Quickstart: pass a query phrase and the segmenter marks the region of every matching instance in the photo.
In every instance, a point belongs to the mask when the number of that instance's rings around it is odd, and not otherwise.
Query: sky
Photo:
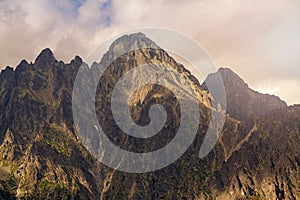
[[[177,31],[184,34],[198,42],[208,53],[218,67],[229,67],[242,77],[252,88],[261,92],[277,95],[291,105],[300,102],[300,0],[225,0],[221,1],[213,0],[118,0],[47,0],[40,1],[29,0],[0,0],[0,69],[10,66],[15,67],[23,58],[32,62],[42,49],[48,47],[52,49],[57,59],[68,62],[77,54],[84,59],[90,52],[105,40],[111,37],[134,29],[146,27],[160,27]]]

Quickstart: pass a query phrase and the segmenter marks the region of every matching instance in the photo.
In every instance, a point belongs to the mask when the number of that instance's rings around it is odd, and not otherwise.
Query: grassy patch
[[[73,196],[72,195],[68,189],[64,186],[56,182],[52,182],[46,179],[43,179],[38,185],[38,191],[34,192],[31,197],[31,198],[36,199],[71,199],[69,198]]]

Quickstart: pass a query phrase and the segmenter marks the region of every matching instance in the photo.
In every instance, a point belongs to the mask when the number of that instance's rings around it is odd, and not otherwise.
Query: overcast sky
[[[31,62],[43,48],[48,47],[54,51],[56,58],[68,62],[76,55],[80,55],[83,59],[92,50],[112,35],[117,35],[132,29],[153,26],[171,29],[182,33],[194,39],[205,48],[215,62],[217,66],[226,66],[231,68],[236,72],[253,88],[259,91],[278,95],[289,104],[300,103],[300,0],[294,0],[201,0],[114,0],[110,1],[104,0],[46,0],[42,1],[28,0],[0,0],[0,68],[7,66],[15,66],[24,58]]]

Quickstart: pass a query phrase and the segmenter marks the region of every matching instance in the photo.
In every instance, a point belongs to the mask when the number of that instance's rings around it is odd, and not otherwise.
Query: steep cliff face
[[[194,76],[142,33],[123,36],[115,41],[99,63],[95,63],[89,69],[86,65],[85,72],[89,78],[85,80],[85,84],[97,84],[95,99],[95,106],[99,123],[113,143],[129,151],[146,152],[158,149],[169,143],[175,135],[180,124],[180,106],[172,91],[158,84],[147,84],[137,89],[129,101],[130,113],[133,121],[142,126],[149,124],[149,108],[155,104],[164,105],[168,115],[164,129],[153,138],[137,139],[127,135],[119,129],[113,119],[110,106],[110,101],[114,87],[121,77],[132,69],[144,64],[157,70],[163,70],[167,77],[166,84],[179,83],[176,74],[180,74],[189,86],[186,92],[196,94],[200,112],[199,130],[193,143],[183,156],[169,166],[154,172],[142,174],[133,174],[116,171],[96,161],[95,157],[83,146],[74,125],[72,113],[72,90],[77,73],[83,61],[77,56],[68,64],[56,60],[52,52],[48,49],[43,50],[34,63],[21,62],[14,70],[8,67],[0,73],[0,198],[5,198],[66,199],[204,199],[296,199],[300,197],[299,181],[300,149],[299,122],[300,106],[289,107],[277,97],[259,94],[251,90],[238,76],[228,69],[220,69],[219,73],[223,76],[228,98],[228,116],[218,144],[206,158],[198,159],[198,153],[210,121],[210,96],[205,89],[205,83],[202,88]],[[98,139],[91,136],[95,124],[88,124],[84,127],[91,146],[97,148]],[[99,81],[92,78],[100,71],[104,73]],[[83,96],[92,97],[91,91],[85,90]],[[108,63],[111,63],[105,71],[101,71]],[[213,73],[207,78],[215,78]]]
[[[6,68],[1,74],[0,82],[1,86],[1,93],[0,95],[1,103],[1,143],[0,150],[2,165],[8,168],[8,177],[13,177],[14,183],[14,187],[8,188],[10,192],[19,197],[28,197],[37,198],[61,196],[92,196],[96,197],[97,193],[97,183],[95,178],[91,171],[94,167],[95,161],[81,145],[75,136],[72,119],[71,106],[71,101],[72,87],[76,73],[82,62],[80,58],[76,57],[71,63],[66,65],[62,62],[58,62],[49,49],[44,49],[32,65],[23,60],[17,67],[15,71],[10,68]]]
[[[229,116],[224,128],[218,144],[215,149],[219,150],[218,154],[223,156],[223,158],[216,158],[217,164],[212,176],[208,180],[208,187],[215,197],[222,199],[295,199],[299,198],[299,141],[299,106],[287,107],[286,103],[275,96],[262,94],[256,92],[249,88],[245,82],[229,69],[220,68],[218,72],[222,75],[227,95],[228,111]],[[216,74],[210,74],[207,79],[213,79]]]
[[[243,122],[234,130],[236,135],[243,134],[244,130],[248,134],[234,146],[225,161],[219,169],[215,171],[209,182],[214,194],[221,199],[245,199],[249,198],[256,199],[298,199],[300,194],[299,191],[300,187],[299,182],[300,162],[299,164],[300,148],[299,142],[300,136],[299,130],[300,106],[292,106],[294,107],[283,108],[272,111],[252,121],[251,126],[247,128],[243,128]],[[227,136],[233,134],[230,129],[224,132],[221,140],[226,140]]]
[[[164,178],[171,179],[177,170],[182,171],[180,161],[172,170],[166,169],[164,173],[154,173],[150,175],[134,175],[117,172],[97,163],[90,153],[82,146],[75,130],[72,115],[72,90],[77,71],[83,62],[79,57],[75,57],[70,64],[65,64],[61,61],[57,61],[49,49],[44,49],[34,62],[30,64],[24,60],[15,69],[7,68],[1,74],[1,132],[1,168],[5,169],[6,175],[3,186],[4,195],[12,195],[17,197],[36,198],[54,198],[59,196],[63,198],[90,198],[94,199],[108,197],[149,197],[158,195],[176,197],[187,195],[187,191],[174,194],[168,194],[169,187],[160,188],[153,183],[162,183]],[[103,64],[124,51],[130,52],[122,55],[107,69],[99,83],[96,98],[96,109],[101,124],[101,117],[105,116],[106,120],[102,122],[103,127],[111,131],[109,136],[116,144],[123,139],[129,143],[123,143],[124,148],[139,150],[157,148],[166,144],[173,137],[179,122],[178,114],[178,102],[174,101],[174,96],[171,91],[157,85],[145,86],[134,94],[139,98],[132,98],[131,104],[132,116],[138,124],[147,124],[148,117],[147,110],[152,104],[159,103],[164,105],[171,116],[168,120],[168,125],[164,134],[160,134],[159,138],[144,144],[139,141],[129,139],[125,134],[118,137],[119,130],[115,128],[107,107],[114,85],[123,74],[138,65],[146,64],[153,67],[165,66],[168,68],[163,68],[169,75],[169,82],[177,81],[175,74],[179,72],[190,85],[191,92],[195,92],[202,108],[210,104],[207,93],[200,88],[199,84],[189,71],[175,61],[163,50],[159,48],[150,40],[142,34],[134,34],[129,36],[125,36],[114,43],[99,64],[95,64],[90,68],[85,68],[92,78],[95,72],[100,69]],[[137,45],[141,50],[129,51],[133,45]],[[177,177],[188,182],[193,180],[186,177]],[[13,181],[13,187],[7,187],[7,181]],[[202,165],[196,160],[199,172]],[[145,193],[140,193],[138,188],[144,188]],[[170,188],[175,191],[178,185],[174,185]],[[195,179],[203,180],[202,175]],[[85,82],[89,84],[90,79]],[[157,49],[152,49],[152,45]],[[131,189],[127,185],[132,185]]]
[[[188,90],[182,92],[195,93],[201,108],[201,129],[194,144],[195,147],[188,150],[185,155],[170,166],[159,171],[145,174],[131,174],[110,170],[105,175],[104,182],[100,183],[102,187],[100,197],[107,199],[122,199],[126,198],[135,199],[151,199],[164,198],[171,199],[190,198],[204,191],[206,191],[203,184],[207,176],[206,172],[201,171],[206,167],[206,163],[197,158],[197,153],[199,150],[207,125],[209,112],[208,108],[210,104],[209,95],[201,88],[199,84],[189,71],[179,64],[164,51],[142,34],[135,34],[122,37],[113,43],[111,48],[104,56],[100,63],[92,66],[89,77],[93,77],[94,72],[103,70],[102,66],[112,62],[104,72],[100,79],[96,94],[96,110],[99,122],[102,128],[111,141],[115,144],[126,150],[136,152],[147,152],[156,150],[168,144],[174,137],[180,124],[180,108],[177,100],[171,90],[158,84],[151,85],[148,84],[138,88],[130,99],[129,104],[131,115],[134,121],[141,126],[149,124],[149,108],[153,105],[157,103],[164,106],[169,116],[163,129],[153,137],[145,139],[131,137],[126,134],[118,127],[114,121],[110,105],[112,92],[117,82],[124,75],[131,70],[145,65],[160,72],[164,72],[166,78],[165,85],[180,85],[177,73],[189,84]],[[98,152],[98,147],[97,136],[88,142],[93,152]],[[131,81],[139,81],[143,82],[153,77],[146,76],[144,77],[136,77],[135,74]],[[85,130],[90,130],[95,124],[89,124]],[[196,171],[199,175],[192,177]],[[91,92],[87,92],[84,96],[91,94]],[[135,47],[140,47],[136,51]]]
[[[203,104],[210,108],[209,96],[208,98],[207,92],[200,87],[200,84],[197,79],[193,76],[189,70],[185,68],[182,64],[176,62],[169,54],[148,38],[142,33],[135,33],[137,34],[126,35],[121,37],[111,44],[108,52],[106,52],[101,60],[100,65],[106,66],[109,62],[111,65],[109,68],[109,74],[114,74],[114,81],[118,80],[120,77],[130,70],[138,66],[149,65],[153,67],[159,68],[161,66],[168,67],[159,69],[160,70],[168,70],[164,73],[171,75],[166,77],[175,82],[179,85],[177,72],[189,82],[192,88],[197,96],[199,101]],[[150,77],[144,77],[145,80]]]

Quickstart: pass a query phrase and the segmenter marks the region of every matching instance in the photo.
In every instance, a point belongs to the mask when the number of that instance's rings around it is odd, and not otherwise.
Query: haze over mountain
[[[0,197],[6,199],[24,198],[45,199],[157,199],[161,198],[168,199],[245,199],[300,199],[300,122],[300,106],[296,105],[288,107],[285,102],[274,96],[260,94],[248,88],[247,84],[229,69],[220,69],[217,73],[222,75],[227,94],[228,108],[225,126],[218,143],[210,154],[202,160],[197,156],[210,121],[212,96],[206,91],[205,83],[201,86],[192,74],[182,65],[178,63],[163,49],[152,49],[157,45],[143,34],[139,33],[124,36],[115,41],[104,56],[100,63],[96,63],[85,71],[91,77],[101,69],[101,65],[110,60],[114,60],[98,83],[95,104],[98,120],[107,135],[116,145],[131,151],[152,151],[165,145],[174,137],[180,124],[179,104],[171,91],[158,85],[149,85],[142,87],[134,93],[130,103],[131,118],[139,125],[149,124],[148,112],[151,105],[158,103],[166,108],[168,116],[166,123],[162,131],[152,138],[145,140],[140,140],[126,135],[116,126],[108,103],[115,85],[121,76],[138,65],[145,64],[158,68],[162,65],[168,66],[165,73],[170,74],[170,81],[177,82],[172,73],[179,72],[190,85],[190,90],[196,93],[201,114],[198,133],[193,143],[183,156],[169,166],[157,171],[143,174],[133,174],[116,171],[96,161],[94,153],[87,151],[88,146],[84,146],[75,128],[72,113],[72,91],[77,72],[84,62],[77,56],[68,64],[56,60],[50,48],[43,50],[32,64],[24,60],[14,69],[7,67],[0,75]],[[95,144],[91,134],[93,126],[87,124],[85,130],[92,150]],[[125,50],[131,50],[121,56],[114,56]],[[132,50],[133,45],[139,46],[141,50]],[[207,79],[214,79],[215,74],[210,74]],[[86,80],[86,84],[91,84],[90,80]],[[88,97],[90,91],[84,91]]]

